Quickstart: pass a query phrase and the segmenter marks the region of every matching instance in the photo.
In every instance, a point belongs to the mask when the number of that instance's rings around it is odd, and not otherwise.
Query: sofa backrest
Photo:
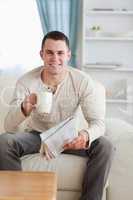
[[[4,132],[4,120],[7,113],[9,109],[9,104],[11,100],[13,92],[17,78],[18,77],[16,77],[12,75],[7,75],[9,76],[4,75],[0,75],[0,133]]]

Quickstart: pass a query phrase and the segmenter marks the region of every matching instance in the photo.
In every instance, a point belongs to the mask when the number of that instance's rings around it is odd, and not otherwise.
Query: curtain
[[[83,0],[36,0],[39,14],[42,26],[43,32],[45,34],[50,31],[56,30],[61,31],[68,36],[68,37],[70,41],[70,46],[72,53],[71,61],[70,62],[71,66],[76,67],[77,53],[77,52],[78,32],[80,27],[79,18],[80,20],[81,6],[81,1]]]

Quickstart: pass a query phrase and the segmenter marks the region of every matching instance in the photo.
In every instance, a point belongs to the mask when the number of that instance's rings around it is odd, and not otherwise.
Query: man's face
[[[59,74],[65,70],[65,67],[71,56],[71,53],[65,42],[65,41],[60,40],[46,39],[45,43],[42,50],[40,52],[41,57],[44,63],[45,68],[49,73],[54,74]]]

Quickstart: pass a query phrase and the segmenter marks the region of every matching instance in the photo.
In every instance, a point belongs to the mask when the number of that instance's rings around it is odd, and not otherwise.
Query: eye
[[[63,51],[59,51],[58,54],[59,55],[64,55],[64,52]]]
[[[53,52],[49,50],[48,50],[45,52],[49,55],[53,55]]]

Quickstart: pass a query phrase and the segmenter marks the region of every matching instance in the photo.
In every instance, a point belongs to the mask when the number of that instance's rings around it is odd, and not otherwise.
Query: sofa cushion
[[[58,189],[65,190],[81,191],[81,186],[84,172],[86,167],[87,158],[68,154],[62,154],[58,157],[49,161],[44,158],[41,157],[40,154],[34,154],[32,155],[27,155],[23,157],[22,158],[22,166],[24,171],[53,171],[57,173],[58,181]]]

